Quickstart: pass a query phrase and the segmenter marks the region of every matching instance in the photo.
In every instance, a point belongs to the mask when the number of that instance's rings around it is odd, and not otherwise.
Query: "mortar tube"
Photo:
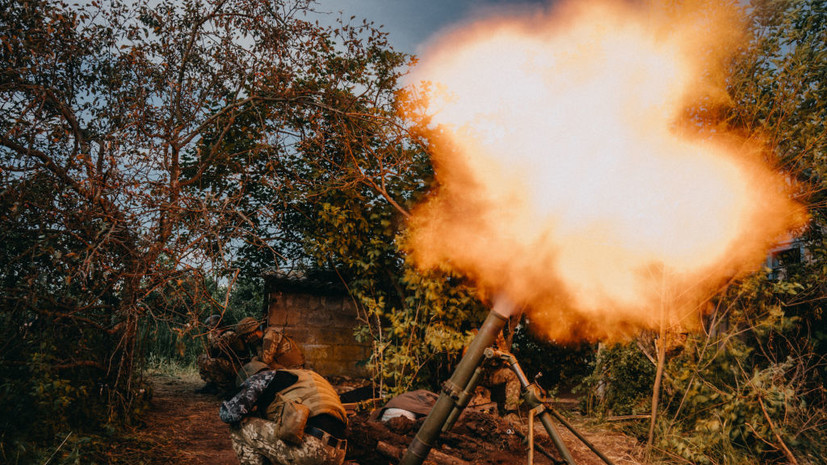
[[[443,391],[399,463],[401,465],[419,465],[424,462],[446,422],[454,409],[458,407],[457,401],[462,392],[466,389],[477,368],[482,361],[485,349],[495,343],[497,336],[509,319],[492,309],[480,328],[476,336],[469,345],[466,353],[460,361],[452,376],[443,386]]]
[[[483,370],[481,366],[478,366],[475,370],[470,380],[456,401],[456,404],[441,430],[443,433],[451,430],[463,411],[469,403],[479,382]]]

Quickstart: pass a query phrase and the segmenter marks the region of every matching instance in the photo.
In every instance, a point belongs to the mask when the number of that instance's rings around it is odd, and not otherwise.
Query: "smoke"
[[[787,181],[761,163],[766,150],[758,143],[706,124],[687,108],[715,109],[728,104],[723,63],[742,38],[735,10],[706,4],[680,10],[646,10],[629,4],[578,1],[553,9],[504,14],[467,24],[445,35],[422,57],[413,77],[429,83],[424,90],[433,124],[427,129],[439,188],[413,212],[408,243],[411,257],[422,268],[447,267],[462,271],[491,292],[502,292],[528,307],[531,319],[555,340],[618,338],[643,328],[690,327],[697,322],[700,306],[729,279],[758,269],[772,243],[805,220],[803,208],[789,200]]]

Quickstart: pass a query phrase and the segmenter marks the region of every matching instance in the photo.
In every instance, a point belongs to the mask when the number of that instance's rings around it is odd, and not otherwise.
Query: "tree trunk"
[[[651,448],[653,444],[655,426],[657,418],[660,391],[664,368],[666,350],[665,331],[661,331],[660,337],[656,340],[657,350],[657,364],[656,375],[653,388],[652,400],[651,417],[649,432],[648,436],[647,447]]]

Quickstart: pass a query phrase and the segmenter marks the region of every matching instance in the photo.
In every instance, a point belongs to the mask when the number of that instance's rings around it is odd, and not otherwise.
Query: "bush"
[[[8,342],[0,366],[0,463],[11,464],[42,463],[66,440],[61,452],[53,458],[52,463],[76,463],[61,461],[64,454],[74,455],[80,463],[91,463],[86,452],[79,449],[87,442],[80,439],[107,434],[145,407],[140,392],[147,388],[136,380],[132,385],[135,401],[129,404],[130,415],[123,416],[109,403],[111,382],[102,363],[98,364],[92,353],[104,351],[113,341],[99,332],[85,331],[77,327],[60,325],[42,315],[35,317],[22,313],[9,312],[0,315],[4,335],[14,334],[15,338],[3,339]]]
[[[142,322],[140,335],[145,347],[145,355],[148,366],[156,368],[167,368],[171,366],[183,368],[194,367],[197,357],[207,349],[205,336],[207,329],[203,325],[203,321],[212,314],[222,315],[221,326],[230,326],[247,316],[262,318],[264,310],[264,288],[263,279],[256,277],[246,277],[238,280],[231,288],[216,285],[214,281],[198,284],[195,280],[183,286],[170,286],[159,292],[149,301],[165,318],[146,319]],[[211,297],[202,299],[194,306],[190,298],[197,292],[207,293]],[[222,306],[224,301],[228,302],[227,308]],[[203,289],[197,290],[200,285]]]
[[[802,321],[799,317],[787,314],[781,306],[774,303],[797,288],[788,282],[771,282],[759,275],[731,289],[719,302],[719,307],[727,312],[712,319],[708,332],[689,335],[684,351],[668,362],[665,373],[665,415],[659,422],[659,447],[676,453],[686,459],[699,464],[732,463],[785,463],[806,457],[818,463],[827,451],[823,440],[827,419],[827,400],[820,371],[824,366],[824,361],[801,331]]]
[[[584,379],[583,387],[587,389],[584,409],[588,414],[611,415],[626,415],[648,413],[651,407],[652,388],[655,375],[655,367],[633,342],[617,345],[599,348],[592,365],[592,373]]]

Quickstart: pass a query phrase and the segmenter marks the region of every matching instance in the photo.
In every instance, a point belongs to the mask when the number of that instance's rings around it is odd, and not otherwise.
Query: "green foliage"
[[[405,300],[397,307],[390,307],[372,315],[375,322],[386,320],[384,333],[379,322],[373,329],[375,345],[382,349],[372,361],[383,371],[384,378],[389,380],[393,392],[403,392],[414,387],[424,387],[434,390],[450,375],[461,354],[462,348],[470,341],[471,331],[480,325],[485,314],[483,307],[476,298],[475,290],[464,283],[460,278],[439,272],[425,273],[406,266],[400,284]]]
[[[654,446],[655,461],[668,461],[675,456],[700,464],[788,463],[790,455],[816,463],[825,454],[823,436],[827,423],[827,393],[823,386],[824,357],[814,351],[815,345],[803,330],[803,319],[792,309],[785,310],[779,303],[796,297],[802,288],[801,284],[791,280],[770,281],[766,275],[757,275],[729,288],[717,301],[717,311],[706,319],[705,332],[685,334],[686,340],[668,350]],[[599,350],[593,372],[583,383],[588,388],[587,407],[600,414],[624,414],[649,413],[655,366],[640,351],[640,342]],[[630,423],[627,430],[643,437],[642,424]]]
[[[667,417],[660,422],[660,447],[672,451],[694,463],[754,463],[757,458],[763,463],[787,463],[788,457],[785,448],[800,457],[819,457],[824,455],[823,432],[827,425],[826,396],[818,371],[825,361],[812,352],[812,346],[797,336],[801,319],[786,314],[775,302],[797,288],[788,282],[769,282],[765,278],[755,277],[730,290],[719,303],[719,313],[710,323],[710,333],[690,335],[682,352],[671,359],[667,367]]]
[[[143,353],[149,367],[166,370],[171,368],[194,369],[197,357],[206,350],[206,331],[203,322],[208,316],[215,314],[222,316],[220,326],[225,327],[231,326],[247,316],[262,318],[264,310],[264,286],[262,278],[241,278],[230,286],[219,286],[212,282],[203,283],[204,291],[210,293],[212,298],[206,301],[199,301],[195,307],[191,307],[192,299],[187,295],[180,295],[181,287],[165,289],[155,296],[158,301],[150,300],[149,305],[165,309],[163,318],[155,318],[142,322],[140,338],[146,344]],[[192,293],[194,287],[201,285],[196,281],[184,287]]]
[[[651,405],[652,388],[656,369],[640,350],[634,342],[599,348],[595,357],[592,373],[584,379],[583,385],[588,389],[585,408],[587,412],[603,415],[629,415],[649,412]]]
[[[593,344],[583,343],[579,345],[562,345],[546,340],[532,332],[530,321],[524,320],[515,331],[513,339],[512,351],[517,357],[522,368],[528,377],[532,380],[538,373],[543,375],[537,380],[545,390],[563,389],[572,389],[581,384],[593,371],[595,362],[596,348]]]
[[[112,412],[107,400],[107,386],[105,373],[98,364],[82,362],[89,356],[83,352],[85,348],[95,349],[101,341],[96,342],[87,338],[78,338],[79,333],[74,332],[75,344],[69,344],[67,336],[67,328],[36,318],[31,322],[24,337],[15,341],[0,367],[0,403],[3,407],[0,422],[0,457],[4,463],[45,463],[44,451],[39,448],[39,444],[52,444],[55,448],[72,430],[78,440],[79,432],[104,432],[100,424],[111,418]],[[80,360],[74,364],[66,360],[65,353],[72,353]],[[137,394],[146,388],[136,382],[133,388]],[[135,401],[134,411],[140,410],[144,404]]]
[[[5,104],[0,109],[0,307],[0,462],[11,463],[41,462],[74,430],[56,461],[97,462],[108,431],[143,406],[137,375],[143,358],[190,363],[200,350],[201,321],[210,313],[224,314],[226,324],[262,311],[260,272],[275,269],[309,275],[319,270],[336,272],[354,299],[362,325],[356,336],[374,346],[368,364],[381,388],[397,393],[418,386],[433,388],[448,375],[484,312],[473,285],[449,271],[421,272],[404,260],[404,223],[414,203],[426,195],[433,176],[426,143],[414,136],[396,112],[398,80],[410,58],[389,48],[385,35],[366,23],[324,28],[304,19],[307,3],[252,0],[118,3],[73,7],[58,1],[5,1],[0,8],[0,93]],[[824,455],[824,282],[827,277],[827,248],[824,244],[825,186],[825,11],[820,1],[753,1],[751,19],[756,38],[736,61],[730,84],[734,106],[723,111],[724,124],[768,138],[780,166],[801,182],[801,197],[810,201],[813,223],[805,235],[809,261],[773,283],[758,277],[733,287],[718,301],[718,316],[705,335],[689,335],[683,352],[670,355],[664,378],[663,415],[658,424],[658,446],[695,463],[738,463],[783,461],[786,447],[815,462]],[[586,380],[593,396],[592,411],[617,414],[648,412],[654,368],[634,344],[601,349]],[[530,367],[545,371],[548,363],[532,359]],[[517,347],[541,345],[538,341],[518,340]],[[577,375],[560,369],[560,378]]]
[[[827,68],[827,42],[824,35],[827,13],[822,1],[756,0],[744,5],[752,38],[733,62],[728,85],[734,103],[703,121],[712,128],[719,124],[759,139],[771,148],[764,156],[787,174],[799,200],[806,204],[812,220],[800,237],[801,263],[786,262],[781,270],[764,270],[732,286],[717,300],[715,312],[705,320],[705,333],[689,334],[681,352],[669,355],[664,373],[663,412],[657,424],[655,450],[665,452],[656,459],[665,460],[674,455],[693,463],[712,464],[785,463],[822,463],[825,455],[824,434],[827,423],[827,409],[823,307],[827,257],[824,246],[827,136],[822,125],[827,115],[827,90],[824,79]]]
[[[318,205],[312,231],[307,232],[308,246],[319,266],[333,267],[344,282],[356,303],[362,325],[356,334],[358,340],[372,343],[373,350],[367,364],[379,386],[392,392],[403,392],[414,387],[435,388],[450,372],[468,338],[469,331],[481,322],[483,311],[475,296],[475,291],[459,277],[441,272],[422,273],[405,261],[399,245],[404,239],[399,210],[385,202],[366,202],[360,197],[348,198],[341,192]],[[409,189],[411,185],[399,184],[398,189]],[[420,172],[426,171],[426,164],[419,167]]]

